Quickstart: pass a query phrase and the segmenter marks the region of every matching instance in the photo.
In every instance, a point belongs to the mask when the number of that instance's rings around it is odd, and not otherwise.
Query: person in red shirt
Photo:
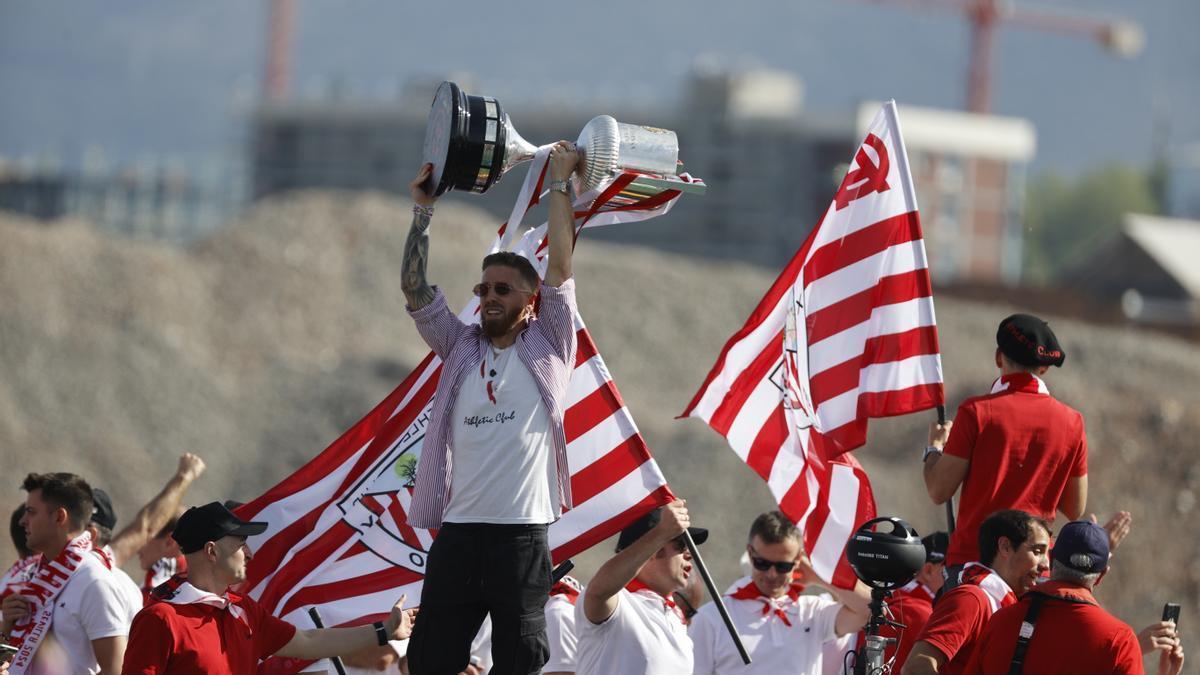
[[[885,648],[884,663],[892,662],[893,672],[899,672],[929,617],[932,611],[934,599],[944,583],[943,575],[945,555],[950,537],[946,532],[936,532],[922,538],[926,553],[926,561],[916,577],[908,584],[892,592],[886,603],[891,620],[904,625],[903,630],[886,624],[881,630],[882,636],[896,639]],[[859,643],[866,639],[864,634],[860,632]]]
[[[1079,412],[1051,397],[1042,377],[1051,366],[1061,367],[1066,355],[1047,323],[1031,315],[1017,314],[1006,318],[998,328],[995,362],[1001,373],[987,395],[969,398],[960,405],[954,422],[932,425],[923,460],[923,475],[929,496],[937,504],[946,503],[962,485],[957,523],[947,555],[947,565],[954,567],[980,558],[977,543],[980,525],[989,514],[1002,509],[1020,509],[1052,523],[1057,509],[1071,521],[1082,517],[1087,500],[1087,446],[1083,417]]]
[[[1028,513],[1016,510],[1004,510],[989,516],[980,527],[979,546],[982,553],[979,561],[967,563],[949,583],[955,584],[935,601],[932,612],[901,670],[902,675],[961,675],[969,663],[978,639],[994,612],[1016,602],[1017,596],[1030,590],[1049,567],[1048,557],[1050,530],[1048,523]]]
[[[1037,673],[1108,673],[1124,675],[1140,675],[1143,671],[1142,655],[1133,629],[1101,608],[1091,592],[1107,570],[1110,550],[1108,533],[1094,522],[1076,521],[1063,526],[1053,548],[1049,582],[1039,585],[1021,598],[1019,602],[996,612],[979,639],[967,671],[971,675],[1005,675],[1012,672]],[[1172,627],[1171,640],[1165,641],[1159,675],[1177,675],[1182,669],[1184,654]]]
[[[177,578],[156,588],[152,603],[137,614],[132,624],[122,672],[135,675],[169,673],[204,673],[220,675],[252,675],[260,659],[273,654],[305,660],[312,660],[352,653],[374,644],[385,645],[389,639],[401,640],[409,638],[417,610],[403,610],[404,595],[392,609],[388,621],[357,627],[301,630],[271,615],[250,598],[227,590],[245,579],[247,562],[253,557],[245,538],[265,532],[266,523],[242,521],[217,501],[187,510],[180,518],[173,535],[188,561],[188,579]]]

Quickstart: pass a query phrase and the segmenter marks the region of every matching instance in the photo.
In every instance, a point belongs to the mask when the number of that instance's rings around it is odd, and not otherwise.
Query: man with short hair
[[[1107,570],[1110,552],[1108,531],[1089,521],[1076,521],[1066,524],[1057,536],[1051,556],[1050,580],[1030,590],[1018,602],[995,613],[980,637],[966,672],[975,675],[1006,675],[1010,673],[1107,673],[1130,675],[1143,673],[1142,656],[1137,637],[1132,628],[1102,609],[1091,592]],[[1183,663],[1183,652],[1176,639],[1166,652],[1168,669],[1159,673],[1179,673]]]
[[[962,485],[957,522],[946,557],[948,566],[956,566],[979,559],[977,543],[980,525],[989,514],[1002,509],[1019,509],[1052,523],[1057,509],[1072,521],[1081,518],[1087,501],[1087,446],[1083,415],[1052,397],[1042,378],[1051,366],[1061,367],[1066,355],[1047,323],[1026,313],[1007,317],[998,327],[995,363],[1001,373],[987,395],[969,398],[960,405],[953,423],[931,425],[929,443],[923,455],[923,474],[928,493],[935,504],[946,503]]]
[[[676,500],[646,515],[625,528],[618,538],[617,553],[596,572],[575,609],[577,639],[577,673],[585,675],[690,675],[693,670],[693,651],[682,614],[671,598],[673,592],[684,589],[691,571],[691,555],[682,535],[688,531],[697,545],[707,540],[708,530],[691,527],[685,500]]]
[[[246,563],[253,557],[246,538],[265,532],[267,523],[241,521],[217,501],[187,510],[181,517],[173,535],[188,560],[189,574],[187,580],[176,579],[155,589],[153,602],[141,611],[133,622],[124,663],[126,673],[141,675],[165,673],[229,673],[233,675],[255,674],[259,660],[273,654],[299,659],[312,660],[356,652],[374,644],[380,645],[409,637],[416,610],[403,610],[404,595],[392,609],[388,621],[355,627],[302,630],[269,614],[250,598],[228,590],[246,579]]]
[[[903,666],[902,675],[959,675],[965,671],[981,633],[994,612],[1016,602],[1017,596],[1029,591],[1048,568],[1050,525],[1043,520],[1023,511],[1006,510],[990,515],[979,528],[980,561],[967,563],[949,583],[955,584],[935,601],[932,612]]]
[[[821,583],[804,552],[801,532],[780,510],[760,514],[752,523],[747,542],[747,551],[752,568],[750,576],[735,583],[725,595],[727,609],[752,660],[749,666],[744,665],[713,601],[704,605],[693,619],[689,632],[692,639],[695,675],[712,675],[722,673],[785,673],[820,675],[825,671],[823,646],[860,629],[869,618],[870,591],[859,581],[854,591],[827,586],[834,597],[801,594],[803,585],[793,581],[793,571],[801,568],[805,581]]]
[[[92,489],[81,477],[67,473],[31,474],[23,480],[22,488],[27,492],[25,514],[21,520],[30,549],[42,555],[37,568],[21,590],[6,597],[2,603],[4,641],[19,647],[12,661],[13,672],[27,672],[45,638],[51,634],[67,659],[72,673],[120,673],[129,627],[129,608],[105,558],[96,552],[86,526],[93,513]]]
[[[483,259],[481,282],[473,289],[479,300],[479,324],[466,324],[451,312],[442,293],[425,280],[430,225],[435,199],[426,188],[433,166],[426,163],[410,186],[415,212],[402,263],[402,290],[421,337],[443,361],[417,470],[408,521],[412,527],[439,529],[428,554],[421,598],[422,620],[417,624],[407,655],[414,674],[460,672],[467,666],[472,642],[486,615],[492,618],[493,675],[537,673],[548,658],[543,607],[552,582],[547,527],[572,506],[563,421],[568,385],[576,356],[575,289],[571,266],[574,213],[567,182],[582,156],[565,140],[553,147],[548,160],[548,257],[544,283],[529,260],[512,252],[494,252]]]

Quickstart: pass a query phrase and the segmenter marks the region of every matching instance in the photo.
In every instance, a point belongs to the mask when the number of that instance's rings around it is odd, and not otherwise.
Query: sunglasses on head
[[[528,292],[504,282],[488,283],[490,282],[481,282],[473,287],[473,291],[474,295],[481,298],[487,296],[490,290],[494,290],[497,295],[503,297],[513,292],[524,293]]]
[[[771,561],[757,555],[753,550],[748,548],[748,552],[751,564],[757,571],[767,571],[773,567],[779,574],[786,574],[792,572],[797,563],[796,561],[782,562]]]

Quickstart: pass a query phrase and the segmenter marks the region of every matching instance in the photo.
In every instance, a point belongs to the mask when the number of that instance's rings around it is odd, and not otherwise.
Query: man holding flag
[[[905,414],[943,404],[942,374],[930,281],[914,191],[894,101],[887,103],[875,117],[825,215],[741,329],[729,341],[684,415],[702,418],[728,441],[732,449],[768,484],[782,511],[800,527],[815,572],[825,581],[849,590],[857,581],[842,553],[854,527],[876,515],[867,475],[848,452],[865,443],[867,418]]]
[[[411,185],[415,213],[402,266],[402,288],[421,337],[444,362],[416,475],[408,522],[414,528],[439,528],[428,556],[420,606],[422,612],[408,652],[409,666],[415,674],[459,672],[467,666],[471,641],[486,615],[492,615],[495,674],[538,673],[548,657],[543,606],[551,585],[547,526],[573,505],[563,423],[565,394],[576,361],[575,296],[571,267],[575,217],[566,182],[580,161],[580,154],[566,141],[554,145],[549,157],[549,260],[543,284],[531,262],[515,253],[497,252],[484,258],[482,280],[473,290],[479,299],[480,323],[468,325],[453,314],[440,291],[426,283],[425,272],[434,199],[424,188],[432,167],[426,164]]]

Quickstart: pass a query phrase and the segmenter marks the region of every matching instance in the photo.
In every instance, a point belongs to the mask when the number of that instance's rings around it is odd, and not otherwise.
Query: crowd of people
[[[168,484],[121,531],[109,495],[70,473],[29,474],[22,483],[26,499],[13,515],[11,533],[20,557],[0,581],[4,661],[0,673],[257,673],[270,655],[312,664],[302,672],[411,673],[416,675],[553,674],[671,675],[743,673],[830,675],[851,669],[872,613],[870,589],[860,581],[852,590],[827,584],[813,571],[797,526],[780,510],[760,514],[749,524],[741,577],[720,597],[752,663],[745,665],[715,601],[702,605],[691,547],[705,544],[710,531],[692,524],[683,498],[651,511],[620,531],[615,552],[587,582],[553,576],[546,528],[573,505],[562,411],[576,357],[575,286],[571,266],[574,220],[568,179],[583,160],[571,143],[555,144],[548,160],[548,252],[544,278],[525,257],[496,252],[483,259],[478,324],[461,321],[425,277],[435,199],[428,188],[433,166],[425,164],[411,186],[415,210],[401,269],[403,294],[421,336],[443,361],[409,511],[409,525],[439,531],[428,553],[421,598],[412,609],[401,596],[386,621],[357,627],[302,630],[272,615],[240,591],[254,552],[246,542],[268,526],[235,516],[236,503],[214,502],[182,510],[184,492],[205,471],[202,459],[186,453]],[[1143,658],[1156,653],[1159,675],[1178,675],[1185,657],[1173,620],[1158,621],[1138,632],[1100,607],[1093,592],[1131,526],[1131,515],[1121,511],[1102,526],[1084,517],[1088,497],[1086,437],[1082,415],[1051,396],[1043,377],[1066,356],[1046,322],[1020,313],[1000,322],[994,359],[1000,374],[988,392],[960,403],[954,422],[933,425],[921,459],[928,496],[939,505],[960,492],[957,529],[924,537],[925,565],[884,602],[887,671],[905,675],[978,673],[1143,673]],[[139,585],[120,568],[136,555],[145,577]],[[1051,524],[1059,512],[1069,521],[1054,537]]]

